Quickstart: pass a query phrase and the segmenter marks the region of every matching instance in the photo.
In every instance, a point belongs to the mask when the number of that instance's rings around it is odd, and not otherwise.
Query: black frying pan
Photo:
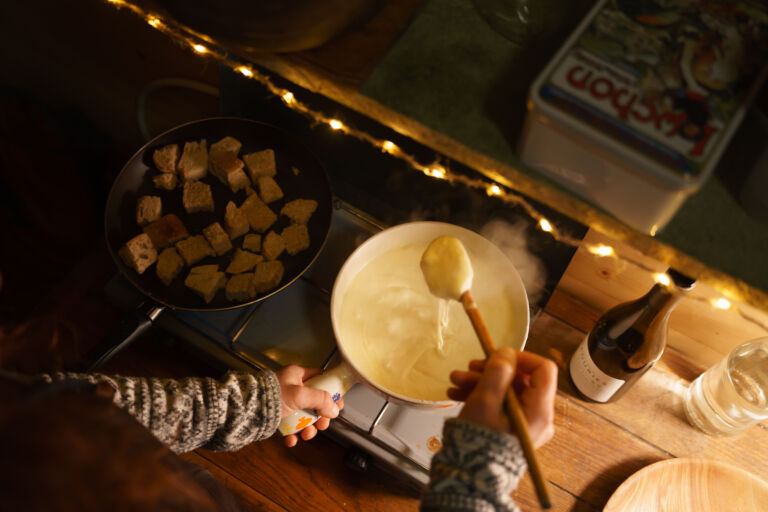
[[[128,162],[115,180],[106,203],[105,230],[108,248],[119,270],[148,300],[103,343],[86,356],[89,371],[97,368],[141,334],[164,308],[209,311],[237,308],[263,300],[290,285],[313,263],[324,245],[329,231],[332,212],[332,195],[328,178],[319,161],[300,143],[284,132],[270,125],[239,118],[212,118],[181,125],[160,135],[141,148]],[[319,206],[308,222],[310,247],[292,256],[285,253],[280,257],[285,269],[283,279],[278,287],[249,301],[237,302],[228,301],[222,289],[209,304],[183,284],[187,268],[167,287],[160,281],[153,264],[141,276],[125,264],[117,252],[129,240],[142,232],[136,221],[136,203],[142,195],[157,195],[162,198],[163,214],[174,213],[181,219],[190,235],[202,234],[203,228],[217,221],[224,227],[224,213],[227,202],[231,199],[239,206],[247,196],[244,191],[233,193],[210,174],[202,180],[211,186],[216,211],[186,214],[182,204],[182,190],[164,191],[154,187],[152,177],[158,174],[152,160],[153,150],[174,143],[179,144],[181,152],[184,142],[206,139],[209,146],[226,136],[232,136],[243,144],[240,155],[269,148],[274,149],[277,168],[276,180],[284,193],[284,198],[268,205],[276,214],[287,201],[300,198],[317,200]],[[233,250],[222,256],[205,258],[198,265],[218,263],[223,271],[233,256]],[[278,232],[290,223],[288,218],[281,216],[271,228]],[[233,241],[233,247],[241,247],[243,236]]]

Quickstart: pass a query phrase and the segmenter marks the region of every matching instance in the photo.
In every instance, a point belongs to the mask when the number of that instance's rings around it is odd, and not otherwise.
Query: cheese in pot
[[[419,263],[426,245],[412,245],[382,253],[369,262],[352,280],[343,298],[339,319],[340,342],[347,358],[368,380],[387,390],[410,398],[436,401],[447,400],[446,390],[450,386],[449,375],[453,369],[466,369],[470,359],[482,359],[484,355],[470,322],[460,303],[436,298],[428,289]],[[472,292],[485,321],[498,346],[515,346],[526,319],[512,318],[513,302],[493,272],[470,254],[475,275]]]

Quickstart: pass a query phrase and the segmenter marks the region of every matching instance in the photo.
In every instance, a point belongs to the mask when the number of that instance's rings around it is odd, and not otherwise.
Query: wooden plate
[[[685,458],[677,458],[654,463],[637,472],[620,485],[611,497],[605,507],[603,512],[651,512],[662,511],[666,512],[679,511],[716,512],[736,511],[743,512],[763,512],[768,510],[768,484],[756,476],[735,466],[714,460]]]

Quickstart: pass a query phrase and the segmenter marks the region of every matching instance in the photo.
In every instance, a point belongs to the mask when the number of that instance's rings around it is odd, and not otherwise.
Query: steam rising
[[[526,231],[530,224],[524,220],[520,220],[513,224],[500,219],[494,219],[483,226],[480,233],[498,247],[511,261],[520,275],[528,295],[529,303],[533,304],[537,302],[544,290],[546,282],[546,268],[541,260],[528,251]]]

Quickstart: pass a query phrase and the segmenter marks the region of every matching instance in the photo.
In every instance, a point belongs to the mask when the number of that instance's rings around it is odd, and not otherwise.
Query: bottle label
[[[626,381],[614,378],[604,373],[596,366],[589,353],[587,339],[585,339],[579,346],[577,350],[572,357],[570,363],[570,372],[572,380],[582,394],[597,402],[607,402],[622,386]]]

